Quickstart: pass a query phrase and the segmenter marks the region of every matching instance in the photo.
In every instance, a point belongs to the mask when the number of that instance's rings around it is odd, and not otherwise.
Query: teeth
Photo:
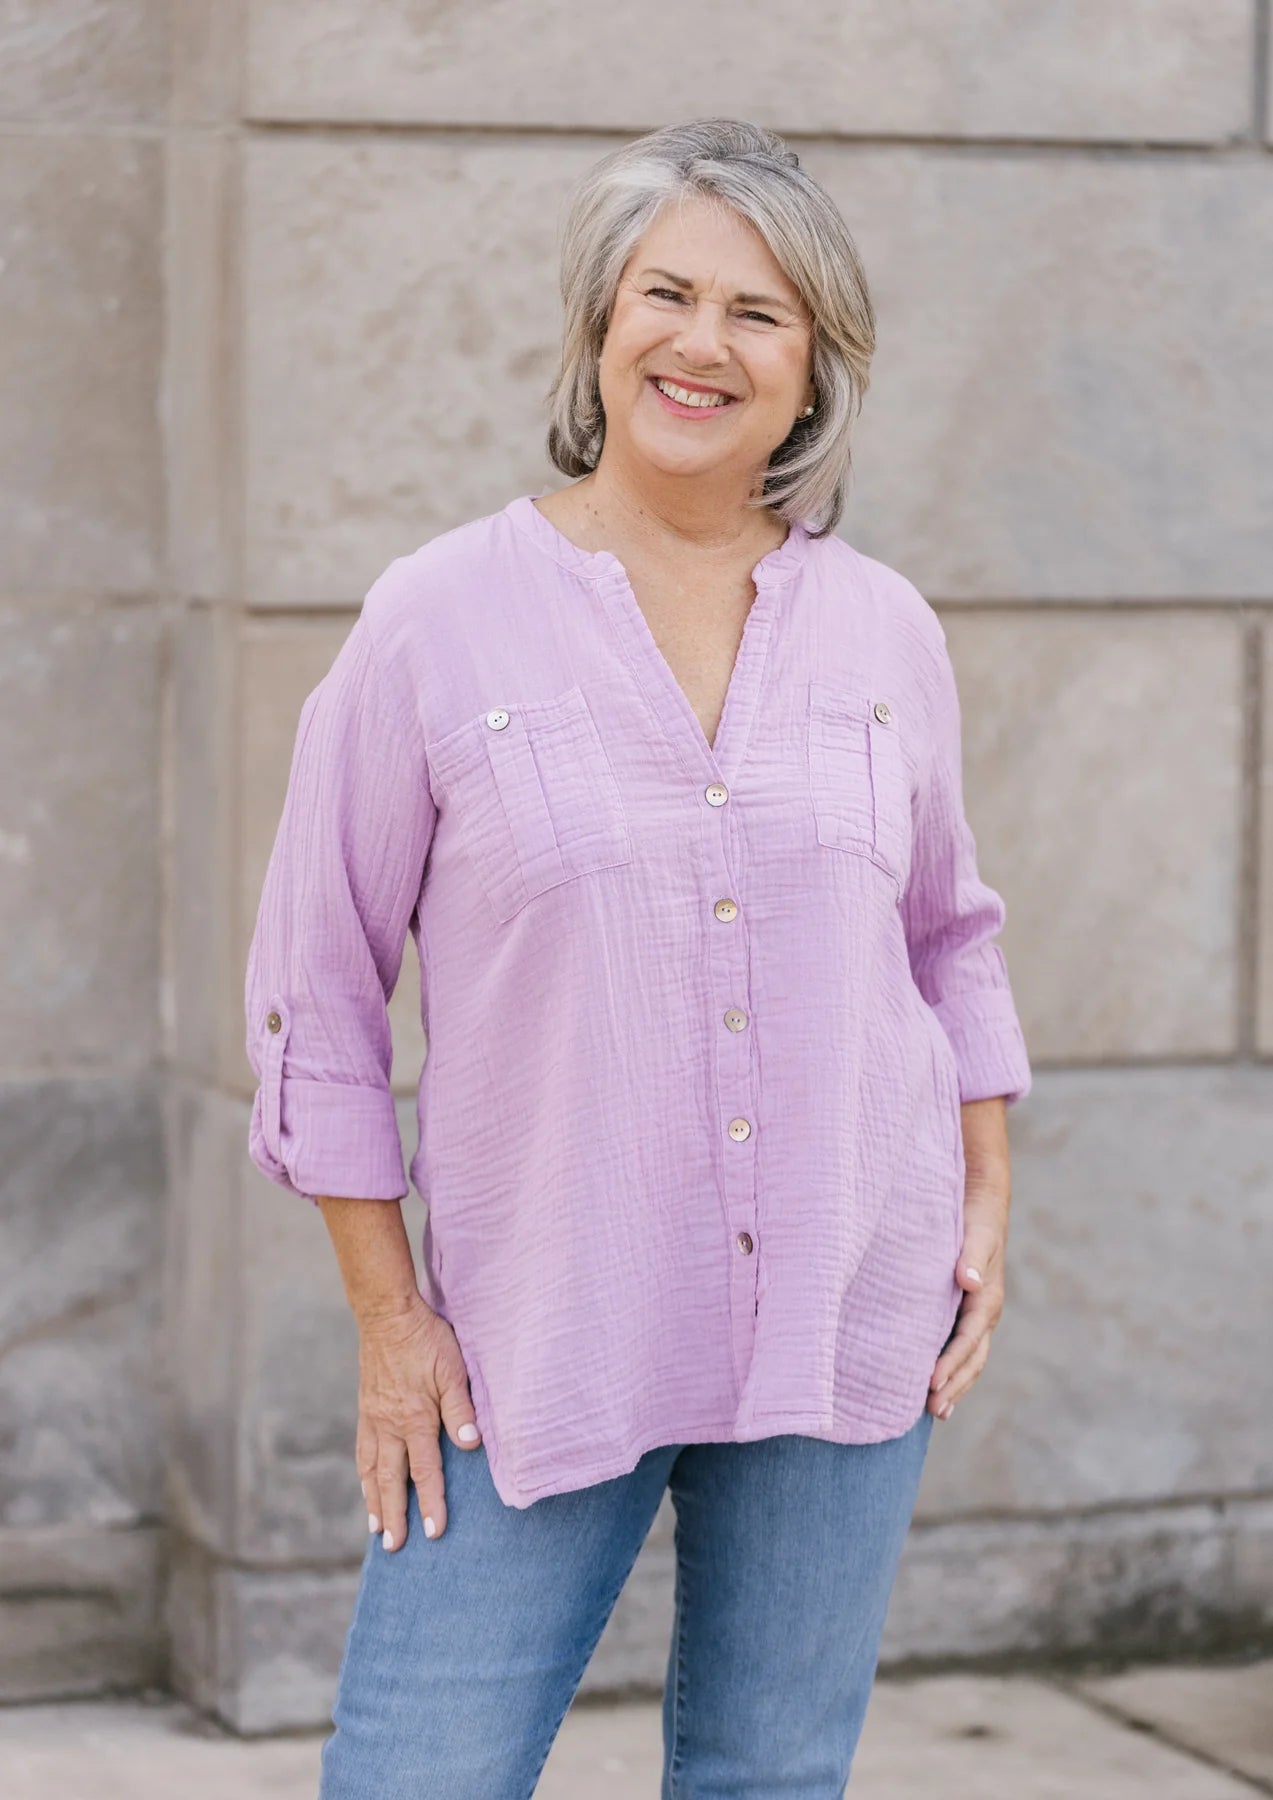
[[[703,407],[721,406],[729,403],[729,396],[707,394],[692,392],[660,378],[656,378],[656,386],[666,395],[684,405]]]

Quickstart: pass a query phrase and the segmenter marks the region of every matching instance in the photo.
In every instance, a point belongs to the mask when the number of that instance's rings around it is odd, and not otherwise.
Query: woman
[[[248,965],[246,1042],[258,1079],[249,1150],[266,1175],[321,1207],[361,1335],[357,1459],[372,1530],[322,1766],[324,1800],[411,1795],[498,1800],[529,1794],[666,1487],[676,1508],[677,1595],[664,1704],[665,1796],[840,1796],[866,1711],[884,1617],[931,1430],[980,1375],[1000,1309],[1010,1188],[1006,1111],[1032,1081],[1001,950],[1002,900],[979,880],[961,798],[959,704],[939,618],[906,578],[835,536],[875,331],[865,280],[844,221],[779,137],[743,122],[709,119],[654,132],[604,157],[576,192],[563,248],[564,356],[551,399],[550,456],[571,482],[440,534],[381,574],[328,674],[306,700]],[[398,1202],[408,1191],[391,1095],[388,1012],[408,929],[418,946],[427,1039],[411,1177],[429,1207],[419,1288]]]

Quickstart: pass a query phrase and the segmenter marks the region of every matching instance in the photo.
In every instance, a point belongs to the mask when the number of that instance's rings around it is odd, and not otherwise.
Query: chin
[[[632,435],[629,441],[631,454],[635,460],[644,462],[661,473],[671,475],[687,475],[697,473],[708,473],[720,467],[727,459],[716,452],[709,452],[706,448],[672,442],[666,437],[656,437],[649,434],[641,433]]]

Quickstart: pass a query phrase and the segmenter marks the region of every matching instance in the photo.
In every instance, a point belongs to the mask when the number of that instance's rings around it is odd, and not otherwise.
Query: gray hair
[[[729,206],[755,227],[807,305],[813,320],[812,374],[816,395],[812,416],[799,419],[771,456],[757,505],[808,524],[816,537],[830,534],[842,514],[850,468],[850,428],[867,389],[875,339],[875,319],[864,272],[847,226],[829,194],[800,166],[798,156],[778,134],[752,123],[726,118],[706,118],[653,130],[607,154],[578,183],[569,203],[562,239],[560,285],[564,312],[561,367],[549,391],[548,453],[555,467],[572,479],[591,472],[600,458],[605,428],[599,385],[600,356],[620,276],[639,241],[665,207],[692,197],[709,197]]]

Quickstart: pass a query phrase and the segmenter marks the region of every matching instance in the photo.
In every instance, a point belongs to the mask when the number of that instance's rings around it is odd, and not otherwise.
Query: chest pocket
[[[590,707],[579,685],[549,699],[495,706],[427,746],[431,777],[453,811],[458,831],[497,916],[506,922],[538,894],[578,877],[631,861],[632,847],[624,802]]]
[[[892,876],[902,894],[909,871],[911,848],[911,783],[898,714],[884,695],[815,679],[810,681],[807,744],[809,784],[818,843],[867,857]]]

